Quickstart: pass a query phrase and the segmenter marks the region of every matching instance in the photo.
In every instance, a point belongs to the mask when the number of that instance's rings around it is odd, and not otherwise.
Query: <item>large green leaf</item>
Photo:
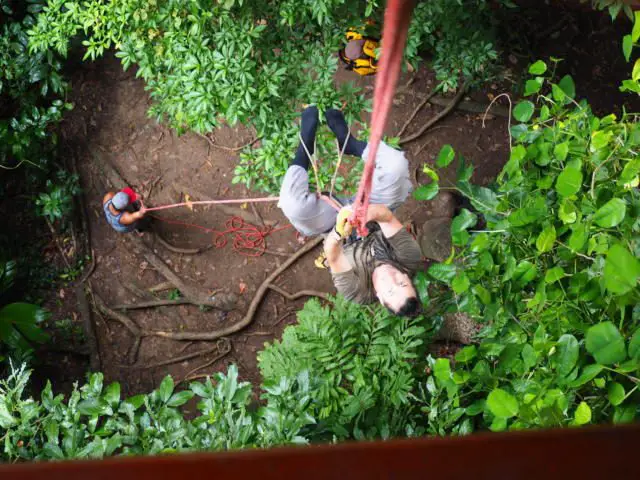
[[[626,203],[621,198],[613,198],[596,211],[593,218],[593,221],[600,226],[604,228],[611,228],[616,226],[624,220],[626,212]]]
[[[578,406],[574,414],[574,425],[585,425],[591,421],[592,415],[591,409],[587,403],[583,401]]]
[[[613,322],[605,321],[593,326],[588,329],[586,336],[586,347],[588,352],[593,355],[597,362],[602,365],[609,365],[622,362],[626,357],[626,349],[624,339]]]
[[[624,35],[622,45],[623,53],[627,62],[630,60],[631,52],[632,52],[633,44],[632,36],[630,35]]]
[[[566,197],[576,194],[582,187],[583,176],[581,170],[571,166],[566,166],[557,178],[556,183],[556,190],[561,196]]]
[[[470,285],[470,281],[467,275],[463,272],[459,272],[456,276],[452,281],[451,286],[453,290],[456,294],[461,294],[468,290]]]
[[[640,360],[640,328],[635,331],[630,341],[628,351],[629,357],[636,360]]]
[[[439,153],[435,163],[437,167],[442,168],[447,166],[454,160],[455,156],[455,152],[451,145],[445,144],[441,149]]]
[[[438,193],[439,189],[439,184],[434,181],[428,184],[419,186],[413,193],[414,199],[421,201],[425,201],[433,199]]]
[[[162,381],[158,390],[160,398],[164,403],[168,402],[173,392],[174,388],[174,384],[173,380],[171,376],[167,375]]]
[[[47,341],[49,337],[38,325],[45,317],[45,311],[39,307],[35,305],[27,303],[18,302],[7,305],[0,310],[0,324],[12,324],[26,338],[30,341],[39,343],[43,343]],[[3,335],[0,332],[0,337]]]
[[[474,207],[480,212],[486,214],[494,214],[498,205],[499,201],[494,191],[488,188],[470,184],[467,182],[459,182],[458,187],[463,194],[468,197]]]
[[[456,266],[448,264],[438,263],[440,264],[434,264],[429,267],[428,272],[433,278],[444,283],[448,284],[452,281],[455,276],[457,271]]]
[[[608,390],[607,395],[609,400],[611,404],[615,406],[620,405],[624,400],[625,394],[625,390],[621,383],[613,382],[608,385]]]
[[[469,228],[474,226],[477,222],[477,216],[468,210],[463,208],[458,215],[452,220],[451,227],[452,242],[454,245],[461,246],[466,245],[469,239],[469,235],[466,230]]]
[[[534,112],[535,108],[534,104],[530,101],[526,100],[518,103],[513,110],[513,117],[517,120],[524,123],[530,120]]]
[[[556,239],[556,231],[554,225],[549,225],[540,233],[536,241],[536,248],[540,253],[544,253],[552,250]]]
[[[562,202],[558,211],[558,216],[564,224],[572,224],[576,222],[578,215],[578,210],[574,203],[565,198],[563,202]]]
[[[518,400],[512,395],[504,390],[496,387],[488,396],[486,405],[494,416],[502,418],[510,418],[518,414],[519,410]]]
[[[429,293],[428,289],[430,282],[425,271],[421,270],[415,275],[413,282],[423,307],[427,307],[429,303]]]
[[[558,85],[567,96],[574,99],[576,94],[575,89],[575,83],[570,75],[566,75],[559,81]]]
[[[537,274],[537,270],[534,264],[527,260],[520,262],[514,271],[512,279],[520,286],[524,286],[529,283],[535,278]]]
[[[456,353],[455,358],[456,362],[461,364],[470,362],[472,360],[477,357],[477,349],[475,345],[470,345],[465,347],[464,347]]]
[[[542,79],[534,78],[536,79],[530,79],[526,81],[525,86],[524,96],[529,96],[539,92],[541,88],[543,83]]]
[[[556,353],[557,357],[557,370],[560,375],[565,376],[569,374],[574,368],[578,360],[579,354],[579,347],[577,339],[572,334],[564,334],[559,339],[557,343],[557,349]]]
[[[614,294],[624,294],[630,291],[636,287],[638,278],[640,277],[640,263],[623,245],[616,244],[611,247],[607,253],[604,270],[604,279],[605,287]]]
[[[559,161],[563,162],[566,158],[568,154],[569,150],[569,143],[567,142],[562,142],[564,143],[557,144],[554,148],[554,155]]]
[[[168,400],[167,405],[170,407],[177,407],[182,405],[188,402],[194,395],[194,393],[188,390],[178,392],[172,395],[170,399]]]
[[[572,232],[569,238],[568,243],[569,247],[575,252],[580,252],[586,243],[588,239],[588,230],[586,224],[580,223],[573,226]]]
[[[627,162],[621,173],[619,179],[619,184],[622,185],[632,182],[640,173],[640,161],[639,157]]]
[[[449,359],[443,358],[438,358],[435,362],[433,370],[434,375],[439,382],[445,383],[451,379],[451,370],[450,363]]]
[[[579,387],[585,384],[594,379],[597,375],[601,373],[604,368],[602,365],[596,364],[591,364],[584,367],[579,377],[568,385],[573,388]]]
[[[636,11],[635,13],[634,11],[634,24],[632,30],[631,37],[632,35],[632,42],[635,43],[640,39],[640,11]]]
[[[559,266],[556,266],[546,271],[545,276],[545,283],[551,284],[561,279],[565,276],[565,272],[563,268]]]
[[[547,69],[547,67],[546,63],[540,60],[538,60],[530,66],[528,72],[533,75],[541,75],[545,73]]]

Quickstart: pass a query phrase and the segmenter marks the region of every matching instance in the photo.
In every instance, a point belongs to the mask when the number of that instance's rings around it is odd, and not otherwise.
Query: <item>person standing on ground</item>
[[[363,304],[374,303],[376,299],[397,315],[416,315],[420,309],[416,291],[410,279],[420,266],[422,257],[418,243],[393,214],[393,210],[404,202],[412,189],[407,160],[403,152],[396,150],[382,142],[377,155],[367,219],[370,234],[363,238],[351,233],[346,220],[350,212],[348,206],[338,213],[332,205],[310,191],[308,170],[310,163],[309,154],[313,155],[315,135],[318,123],[318,110],[314,105],[303,111],[300,131],[301,141],[294,158],[286,173],[281,188],[279,206],[292,224],[300,233],[307,236],[326,234],[324,246],[327,261],[335,287],[346,299]],[[332,109],[325,112],[327,124],[336,136],[339,146],[345,153],[366,159],[369,145],[351,135],[342,112]],[[349,205],[354,202],[352,198],[334,198],[340,205]]]
[[[103,210],[107,221],[115,231],[122,233],[128,233],[134,231],[142,232],[148,225],[148,218],[145,218],[146,209],[141,203],[134,191],[130,188],[126,188],[116,193],[108,192],[103,198]]]

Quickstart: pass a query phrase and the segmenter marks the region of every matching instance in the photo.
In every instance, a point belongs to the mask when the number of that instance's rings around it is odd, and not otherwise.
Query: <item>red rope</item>
[[[385,11],[382,38],[382,47],[379,69],[375,82],[373,113],[371,119],[371,127],[368,156],[365,165],[354,204],[354,210],[349,219],[350,223],[356,227],[362,237],[368,233],[365,225],[373,177],[373,172],[378,149],[391,107],[394,92],[400,73],[401,64],[414,2],[410,0],[388,0]]]
[[[229,218],[225,223],[226,230],[221,231],[205,227],[200,225],[174,220],[165,219],[152,215],[153,218],[170,224],[174,224],[199,229],[208,233],[213,233],[213,244],[215,248],[224,248],[228,242],[228,235],[232,233],[232,247],[234,251],[245,256],[256,257],[262,256],[266,251],[266,237],[274,233],[291,227],[291,225],[275,228],[271,226],[259,227],[247,222],[240,217],[234,216]]]

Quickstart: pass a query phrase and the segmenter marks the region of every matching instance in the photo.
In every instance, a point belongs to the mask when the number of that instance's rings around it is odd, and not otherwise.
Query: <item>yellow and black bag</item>
[[[353,29],[349,29],[346,33],[347,46],[339,51],[339,58],[345,63],[347,70],[351,70],[361,75],[371,75],[377,72],[376,50],[379,45],[379,41],[374,38],[365,36],[359,32]]]

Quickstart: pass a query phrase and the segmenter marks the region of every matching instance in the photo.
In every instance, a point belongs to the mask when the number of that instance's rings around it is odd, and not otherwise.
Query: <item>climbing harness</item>
[[[337,139],[336,140],[336,144],[338,155],[338,159],[334,171],[330,185],[330,189],[327,196],[323,193],[320,184],[318,162],[316,157],[317,147],[315,139],[314,142],[314,154],[311,154],[306,145],[300,133],[298,134],[300,141],[313,169],[316,186],[316,194],[318,198],[324,201],[334,208],[338,212],[342,207],[333,197],[333,192],[346,147],[346,146],[351,135],[351,131],[349,126],[342,149]]]

